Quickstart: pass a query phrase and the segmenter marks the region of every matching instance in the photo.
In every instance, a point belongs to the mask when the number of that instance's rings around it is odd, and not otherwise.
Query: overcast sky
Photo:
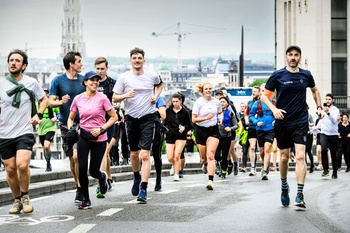
[[[178,54],[177,35],[164,35],[157,37],[152,36],[152,32],[168,34],[177,32],[176,22],[181,22],[181,33],[189,33],[182,41],[182,58],[197,58],[205,56],[230,55],[240,54],[241,25],[245,27],[245,53],[274,53],[274,0],[135,0],[131,1],[123,0],[80,0],[81,6],[81,17],[83,21],[83,34],[88,57],[105,56],[116,56],[127,57],[131,48],[140,47],[146,51],[146,57],[152,58],[162,56],[177,58]],[[24,49],[27,42],[29,56],[40,58],[59,58],[62,31],[61,24],[64,17],[64,0],[1,0],[0,5],[0,52],[2,56],[7,55],[11,49],[16,48]]]

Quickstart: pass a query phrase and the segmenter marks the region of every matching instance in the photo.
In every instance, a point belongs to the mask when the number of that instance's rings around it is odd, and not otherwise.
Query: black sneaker
[[[320,175],[323,177],[325,177],[329,176],[329,172],[324,172]]]
[[[113,180],[112,179],[107,179],[108,189],[109,192],[112,188],[113,182]]]
[[[47,166],[45,171],[47,172],[51,172],[52,171],[52,167],[50,163],[47,163]]]
[[[233,165],[231,164],[228,165],[227,174],[230,175],[232,173],[233,169]]]
[[[234,166],[234,174],[235,176],[238,175],[238,170],[239,172],[238,165],[239,164],[235,165]]]
[[[84,201],[79,205],[78,209],[86,210],[87,209],[91,209],[92,207],[91,202],[89,199],[88,201]]]
[[[337,179],[338,177],[337,176],[337,172],[333,172],[332,177],[332,179]]]
[[[103,179],[101,180],[99,180],[99,183],[100,191],[103,195],[104,194],[107,192],[108,188],[108,186],[107,181],[108,177],[106,173],[107,172],[102,171],[101,174],[102,172]]]
[[[76,205],[77,204],[81,204],[84,199],[81,188],[77,188],[75,200]]]
[[[156,191],[160,191],[162,187],[161,186],[161,181],[160,180],[156,180],[156,184],[154,190]]]
[[[134,180],[133,185],[131,191],[133,196],[137,196],[139,194],[141,179],[139,180]]]

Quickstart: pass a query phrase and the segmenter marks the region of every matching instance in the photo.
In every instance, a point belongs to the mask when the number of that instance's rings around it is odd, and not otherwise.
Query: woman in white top
[[[195,131],[195,135],[197,144],[203,165],[203,169],[204,173],[208,173],[209,179],[208,183],[206,187],[209,190],[213,190],[213,179],[215,171],[215,162],[214,157],[219,141],[220,134],[219,133],[218,127],[222,122],[223,115],[221,106],[220,101],[212,96],[212,85],[209,83],[205,83],[203,84],[199,84],[195,87],[195,91],[201,93],[203,96],[196,100],[193,106],[192,113],[192,121],[196,124]]]

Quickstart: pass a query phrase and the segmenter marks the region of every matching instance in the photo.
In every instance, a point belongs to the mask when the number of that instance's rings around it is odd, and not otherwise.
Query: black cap
[[[290,51],[294,49],[295,50],[297,50],[300,54],[301,56],[301,51],[300,47],[295,45],[293,45],[289,46],[286,50],[286,54]]]
[[[219,95],[217,94],[223,95],[223,91],[221,90],[216,90],[215,93],[215,95]]]

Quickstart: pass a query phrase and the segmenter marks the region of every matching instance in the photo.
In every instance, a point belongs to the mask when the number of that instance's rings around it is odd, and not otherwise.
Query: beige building
[[[350,104],[349,91],[350,93],[350,86],[348,80],[350,69],[347,57],[350,47],[348,44],[347,38],[350,33],[350,24],[347,16],[350,12],[350,0],[275,0],[276,14],[275,22],[276,32],[276,68],[279,69],[285,66],[285,50],[290,45],[297,45],[301,47],[302,51],[302,60],[300,66],[311,71],[314,77],[321,94],[322,102],[327,93],[332,93],[335,97],[335,104],[342,111],[349,112]],[[316,108],[310,91],[308,91],[308,101],[311,110]]]

